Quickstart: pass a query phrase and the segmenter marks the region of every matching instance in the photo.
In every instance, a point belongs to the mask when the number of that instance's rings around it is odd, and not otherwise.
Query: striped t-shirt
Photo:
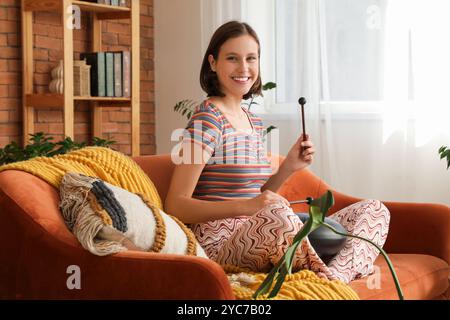
[[[262,138],[263,134],[263,125],[261,119],[244,108],[243,109],[249,119],[252,126],[252,133],[247,133],[236,130],[221,111],[208,100],[198,106],[187,126],[186,134],[183,140],[184,143],[194,143],[200,145],[210,157],[201,174],[193,194],[193,198],[210,201],[223,201],[235,199],[251,199],[261,194],[260,189],[272,174],[270,163],[266,154]],[[228,238],[238,225],[249,218],[247,216],[235,217],[190,225],[200,243],[210,256],[215,251],[220,247],[220,242]]]

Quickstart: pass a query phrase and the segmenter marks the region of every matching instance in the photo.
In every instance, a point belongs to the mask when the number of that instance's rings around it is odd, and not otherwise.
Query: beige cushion
[[[78,173],[70,172],[64,175],[60,187],[60,207],[66,224],[75,235],[84,248],[97,255],[106,255],[125,250],[137,250],[166,253],[195,255],[203,257],[208,257],[196,240],[191,230],[176,218],[167,214],[151,203],[142,195],[136,194],[93,177],[89,177]]]

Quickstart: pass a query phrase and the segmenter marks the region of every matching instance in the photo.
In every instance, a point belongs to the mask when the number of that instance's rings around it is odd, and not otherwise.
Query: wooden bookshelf
[[[23,143],[27,144],[30,134],[34,133],[34,108],[58,108],[63,109],[64,117],[64,135],[74,139],[74,101],[89,101],[92,111],[92,130],[93,136],[102,137],[102,109],[105,104],[111,104],[131,107],[131,142],[132,156],[140,155],[140,134],[139,130],[140,122],[140,70],[139,66],[140,54],[139,42],[140,38],[140,9],[139,0],[130,0],[131,7],[122,7],[75,0],[21,0],[22,30],[23,78]],[[78,97],[73,95],[73,30],[66,27],[65,22],[71,18],[71,10],[67,8],[73,4],[79,7],[82,13],[90,14],[92,18],[92,52],[102,51],[102,20],[111,19],[129,19],[131,32],[131,97]],[[43,94],[37,94],[33,92],[33,15],[34,11],[54,11],[60,13],[63,31],[64,93],[60,94],[47,93]]]

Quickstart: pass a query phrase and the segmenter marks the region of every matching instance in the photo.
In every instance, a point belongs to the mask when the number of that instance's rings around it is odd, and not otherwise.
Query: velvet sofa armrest
[[[102,257],[94,255],[82,248],[74,236],[69,232],[53,206],[41,207],[36,198],[26,201],[17,197],[11,198],[4,188],[0,189],[0,241],[4,244],[0,253],[0,299],[184,299],[235,299],[226,274],[221,266],[209,259],[198,257],[170,254],[129,251]],[[42,201],[52,203],[48,184],[42,183],[42,187],[49,195]],[[56,219],[51,218],[50,212],[54,212]]]
[[[389,210],[391,214],[391,219],[388,237],[385,246],[386,252],[399,253],[407,253],[426,254],[438,257],[450,264],[450,207],[440,204],[422,203],[383,202]]]
[[[79,246],[72,246],[58,241],[51,234],[43,234],[37,238],[33,237],[29,241],[24,241],[25,248],[21,248],[23,253],[19,260],[16,278],[16,297],[28,299],[117,299],[182,300],[220,300],[235,299],[225,271],[216,263],[205,258],[181,255],[130,251],[121,252],[113,255],[100,257],[92,254]],[[77,268],[74,272],[73,266]]]
[[[92,288],[92,296],[96,298],[100,297],[125,299],[182,300],[205,300],[212,299],[216,300],[235,299],[225,272],[219,265],[212,261],[204,258],[179,255],[127,251],[110,257],[102,258],[102,269],[109,270],[99,277],[96,262],[86,267],[85,276],[95,280],[92,285],[85,283]],[[92,258],[98,261],[98,257]],[[99,291],[100,287],[102,292],[94,292]]]

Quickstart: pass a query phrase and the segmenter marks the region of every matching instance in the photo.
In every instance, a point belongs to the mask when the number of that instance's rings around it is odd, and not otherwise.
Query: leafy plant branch
[[[55,155],[64,154],[73,150],[81,149],[87,145],[85,142],[78,143],[73,141],[70,137],[67,137],[63,140],[55,143],[51,142],[54,138],[43,132],[39,132],[34,134],[31,134],[30,143],[24,147],[21,147],[18,143],[14,141],[10,143],[3,148],[0,148],[0,165],[21,161],[27,160],[35,157],[42,156],[50,157]],[[95,146],[108,147],[116,142],[112,140],[108,140],[94,137],[91,145]]]
[[[444,146],[442,146],[439,150],[438,152],[440,153],[440,159],[446,158],[447,162],[447,170],[449,169],[450,165],[450,149],[448,147]]]
[[[341,233],[325,222],[325,216],[328,211],[334,204],[334,197],[329,189],[324,195],[316,199],[308,198],[309,210],[309,218],[300,231],[296,235],[293,240],[293,242],[282,257],[270,272],[260,286],[256,291],[252,297],[256,299],[260,295],[268,294],[268,299],[275,297],[278,293],[287,275],[291,273],[294,255],[298,247],[305,238],[312,232],[321,226],[325,226],[335,233],[344,236],[354,237],[368,242],[377,248],[386,260],[395,283],[400,301],[404,299],[403,293],[393,266],[386,252],[380,247],[371,241],[358,236]],[[276,281],[274,286],[272,283]]]

